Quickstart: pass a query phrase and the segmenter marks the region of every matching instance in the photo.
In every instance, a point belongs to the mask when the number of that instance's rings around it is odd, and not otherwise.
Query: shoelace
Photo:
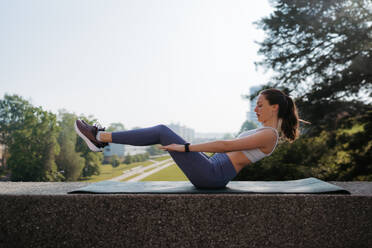
[[[101,127],[103,126],[99,123],[97,121],[96,124],[95,122],[93,126],[97,128],[98,131],[105,131],[105,127]]]
[[[99,123],[97,122],[92,125],[97,128],[97,131],[105,131],[105,127],[101,127],[103,126]],[[109,144],[106,142],[99,142],[98,146],[99,148],[103,148]]]

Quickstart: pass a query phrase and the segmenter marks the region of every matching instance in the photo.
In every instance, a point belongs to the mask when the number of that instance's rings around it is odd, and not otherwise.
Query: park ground
[[[160,157],[141,162],[137,162],[129,164],[125,164],[123,163],[116,167],[114,167],[110,164],[105,164],[100,166],[100,175],[92,176],[88,178],[82,178],[81,182],[82,181],[91,182],[96,182],[105,180],[126,181],[130,180],[141,181],[187,181],[187,178],[179,168],[174,162],[169,155],[167,155]],[[149,176],[143,177],[144,173]]]

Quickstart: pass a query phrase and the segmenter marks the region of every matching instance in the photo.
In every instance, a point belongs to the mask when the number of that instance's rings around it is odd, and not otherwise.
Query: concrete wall
[[[28,187],[14,186],[8,190],[0,184],[0,247],[372,247],[372,194],[331,195],[245,194],[140,194],[101,195],[87,194],[65,194],[66,190],[73,190],[68,184],[55,183],[39,186],[32,190]]]

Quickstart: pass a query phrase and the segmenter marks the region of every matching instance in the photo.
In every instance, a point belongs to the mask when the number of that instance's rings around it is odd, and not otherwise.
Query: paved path
[[[140,180],[149,176],[159,171],[168,167],[173,164],[175,163],[172,161],[171,161],[152,170],[141,174],[141,175],[138,176],[130,179],[128,181],[134,182],[136,181],[140,181]]]
[[[173,164],[173,162],[172,158],[169,159],[161,161],[158,162],[153,160],[155,163],[151,165],[147,166],[140,165],[129,170],[124,171],[122,175],[111,179],[108,181],[120,181],[126,178],[128,178],[132,176],[138,174],[142,174],[127,181],[138,181],[144,177],[141,178],[142,175],[146,175],[145,177],[163,169]],[[145,169],[146,170],[152,169],[153,167],[154,169],[150,171],[145,173]]]

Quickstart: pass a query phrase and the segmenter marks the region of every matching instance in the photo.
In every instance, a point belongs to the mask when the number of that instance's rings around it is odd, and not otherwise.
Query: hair
[[[280,90],[271,88],[272,89],[265,89],[259,93],[264,96],[268,101],[270,105],[278,104],[279,108],[278,114],[279,122],[278,128],[281,133],[283,133],[285,139],[289,141],[289,142],[293,142],[299,135],[299,120],[306,123],[310,123],[299,119],[299,118],[296,106],[294,100],[290,97],[281,91]]]

